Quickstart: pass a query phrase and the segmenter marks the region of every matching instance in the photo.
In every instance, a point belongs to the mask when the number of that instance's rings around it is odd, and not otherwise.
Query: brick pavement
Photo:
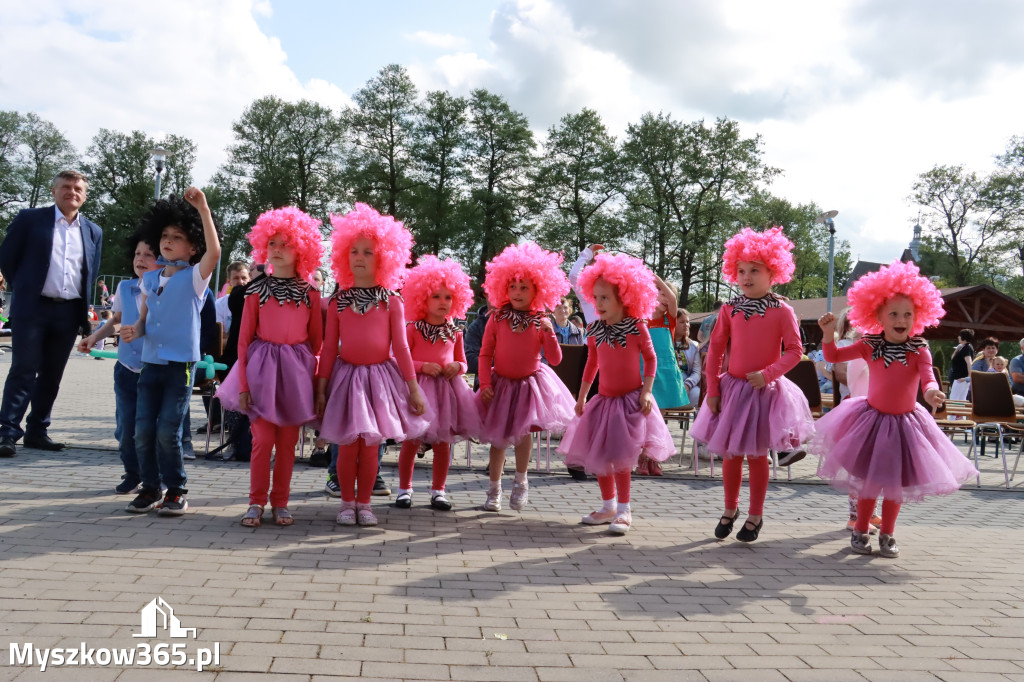
[[[967,488],[949,497],[905,506],[896,530],[904,555],[898,560],[852,555],[844,531],[846,499],[825,485],[771,483],[763,538],[751,546],[710,537],[720,506],[720,482],[679,477],[635,481],[635,529],[621,539],[577,524],[598,498],[595,482],[576,483],[561,473],[531,477],[531,506],[525,513],[479,511],[486,483],[479,470],[455,469],[450,484],[457,511],[445,514],[426,508],[426,467],[417,467],[418,496],[413,510],[398,510],[376,501],[381,527],[345,529],[332,523],[337,504],[319,493],[324,471],[297,465],[293,488],[294,527],[245,529],[237,524],[246,502],[247,470],[241,463],[189,463],[191,511],[181,519],[128,515],[121,510],[127,499],[108,493],[121,469],[115,451],[77,448],[56,454],[25,450],[0,464],[0,625],[4,637],[0,679],[314,680],[337,676],[365,679],[554,680],[1024,680],[1024,568],[1024,504],[1019,491]],[[36,669],[10,665],[10,643],[49,647],[131,647],[148,640],[138,640],[141,608],[158,594],[173,606],[183,626],[199,628],[188,649],[220,643],[220,664],[205,671],[110,667]],[[56,410],[54,437],[102,448],[110,439],[112,398],[108,399],[110,362],[74,359]]]

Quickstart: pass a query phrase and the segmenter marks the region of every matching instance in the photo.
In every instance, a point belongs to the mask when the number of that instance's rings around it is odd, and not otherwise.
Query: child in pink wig
[[[950,494],[978,472],[934,423],[932,416],[916,400],[919,385],[927,402],[937,408],[946,400],[934,378],[931,355],[924,340],[919,335],[927,326],[934,326],[944,314],[941,295],[913,263],[894,262],[889,266],[860,278],[849,291],[850,321],[865,334],[855,344],[838,349],[834,342],[836,319],[830,312],[818,319],[824,335],[824,355],[828,362],[846,362],[861,358],[869,364],[867,396],[848,398],[820,420],[812,448],[823,457],[818,474],[858,497],[856,524],[851,536],[851,548],[858,554],[872,553],[868,524],[878,496],[884,496],[879,537],[879,554],[893,559],[901,554],[892,534],[902,501],[920,501],[924,496]]]
[[[531,450],[531,433],[537,431],[562,432],[572,419],[574,400],[552,369],[540,362],[541,350],[550,366],[560,364],[562,355],[552,324],[544,311],[554,308],[571,287],[560,267],[562,256],[528,243],[506,247],[503,252],[487,263],[484,290],[494,311],[486,324],[479,357],[479,397],[483,419],[481,439],[490,443],[490,484],[484,508],[489,511],[501,511],[501,479],[507,446],[514,445],[516,462],[515,479],[509,502],[511,508],[518,511],[524,508],[528,500],[527,472]]]
[[[377,445],[387,439],[418,439],[428,430],[424,399],[418,385],[407,342],[403,300],[394,290],[401,285],[406,265],[411,259],[412,236],[402,224],[362,203],[356,203],[354,210],[343,216],[332,216],[332,269],[339,287],[328,310],[324,349],[317,374],[316,409],[322,421],[321,438],[340,445],[337,467],[341,501],[337,524],[374,526],[378,522],[369,504],[377,472]]]
[[[450,462],[450,444],[479,435],[480,425],[479,412],[471,389],[462,376],[467,370],[462,334],[452,322],[452,318],[464,318],[473,298],[470,280],[457,262],[426,255],[419,259],[418,265],[409,271],[402,292],[406,302],[407,338],[418,381],[429,411],[434,415],[428,430],[422,437],[422,441],[431,443],[433,452],[433,471],[430,504],[435,509],[447,511],[453,508],[444,491]],[[394,506],[409,509],[412,505],[412,483],[415,459],[421,440],[409,439],[402,444],[399,460],[400,487]]]
[[[712,335],[707,361],[707,397],[695,421],[691,434],[711,451],[723,458],[724,512],[714,532],[722,540],[729,535],[738,516],[743,457],[748,459],[750,498],[747,519],[736,538],[746,543],[756,540],[763,525],[763,509],[769,478],[768,451],[796,448],[813,433],[813,421],[806,398],[797,386],[784,377],[803,357],[798,324],[794,311],[770,290],[773,284],[789,282],[795,269],[791,251],[794,246],[784,235],[781,226],[758,233],[747,227],[726,242],[723,269],[726,280],[738,285],[742,293],[723,305]],[[720,375],[726,348],[731,349],[728,371]]]
[[[585,525],[611,524],[609,530],[619,535],[627,532],[631,525],[630,493],[631,473],[643,450],[652,461],[665,461],[675,452],[673,440],[651,393],[657,370],[657,356],[645,321],[657,305],[658,294],[653,273],[638,259],[623,255],[598,254],[594,263],[583,270],[577,282],[584,296],[594,306],[599,318],[589,325],[587,332],[588,356],[575,410],[577,416],[567,429],[558,450],[566,456],[566,465],[580,467],[597,476],[604,506],[581,519]],[[587,395],[600,366],[605,370],[600,374],[598,395],[587,405]],[[641,356],[643,360],[643,373],[641,377]]]
[[[306,282],[323,257],[319,221],[292,206],[268,211],[260,216],[247,236],[252,246],[254,261],[273,265],[273,276],[263,275],[248,284],[239,333],[238,360],[217,393],[226,409],[249,414],[253,439],[250,473],[249,507],[241,522],[246,527],[258,527],[269,498],[275,523],[282,526],[292,525],[293,519],[287,508],[296,445],[301,425],[315,420],[313,378],[322,339],[322,323],[319,292]],[[271,454],[275,447],[272,491],[271,486]]]

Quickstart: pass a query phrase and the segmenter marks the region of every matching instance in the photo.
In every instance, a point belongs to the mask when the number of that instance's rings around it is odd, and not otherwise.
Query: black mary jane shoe
[[[753,523],[749,521],[745,522],[743,526],[736,536],[737,540],[748,543],[757,540],[760,531],[763,525],[763,518],[752,530],[748,530],[748,526]]]
[[[732,532],[734,524],[739,515],[739,511],[738,509],[732,518],[723,515],[715,529],[714,534],[717,539],[726,539]],[[727,524],[722,522],[727,519],[729,519]]]
[[[408,509],[412,507],[412,495],[409,493],[402,493],[398,495],[395,501],[394,506],[398,508],[404,509]]]

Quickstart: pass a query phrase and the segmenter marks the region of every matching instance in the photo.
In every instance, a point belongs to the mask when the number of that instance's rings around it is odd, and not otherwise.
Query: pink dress
[[[740,295],[721,307],[711,338],[706,370],[708,397],[721,396],[720,411],[715,415],[705,402],[694,422],[691,435],[714,453],[727,457],[766,455],[768,450],[792,450],[814,434],[814,423],[806,398],[798,387],[783,375],[798,364],[803,355],[795,312],[771,292],[763,298],[753,300]],[[761,389],[754,389],[746,379],[746,374],[761,371],[767,384]],[[722,359],[728,345],[730,354],[728,371],[720,375]]]
[[[666,461],[675,451],[673,440],[656,403],[647,416],[639,409],[639,397],[644,377],[655,377],[657,369],[656,353],[645,322],[632,318],[626,318],[613,326],[599,320],[588,327],[588,357],[583,376],[584,382],[592,383],[599,367],[603,369],[599,381],[599,394],[587,403],[583,415],[574,418],[567,429],[558,449],[564,455],[567,466],[583,467],[587,473],[602,476],[631,471],[637,464],[641,451],[655,461]],[[640,365],[641,355],[643,359],[643,377]]]
[[[406,329],[408,343],[418,382],[429,410],[434,416],[427,431],[421,439],[428,443],[453,443],[479,436],[481,427],[479,410],[472,390],[462,376],[467,370],[462,333],[456,330],[450,323],[436,326],[422,320],[408,323]],[[443,367],[457,361],[461,366],[460,373],[448,380],[442,376],[432,377],[422,373],[421,369],[425,363],[435,363]]]
[[[413,414],[409,405],[409,389],[407,384],[415,375],[404,326],[404,306],[400,295],[380,287],[343,289],[335,295],[327,312],[326,334],[317,377],[328,379],[326,407],[320,431],[324,440],[342,445],[350,444],[361,438],[368,444],[389,440],[419,439],[428,431],[430,413],[418,416]]]
[[[478,397],[482,420],[481,440],[500,448],[508,447],[532,432],[543,431],[562,433],[574,417],[575,401],[563,383],[549,367],[540,362],[542,347],[546,360],[553,365],[560,364],[562,355],[554,331],[539,328],[543,313],[513,316],[523,320],[499,319],[508,309],[502,309],[491,315],[485,328],[479,359],[479,378],[481,389],[491,385],[495,394],[488,405]],[[514,323],[519,331],[513,331]]]
[[[822,347],[828,362],[846,362],[863,358],[869,365],[867,397],[850,397],[820,419],[812,450],[823,457],[817,473],[839,489],[852,493],[859,498],[876,499],[880,496],[895,502],[918,501],[927,496],[948,494],[958,490],[962,483],[979,474],[974,466],[936,425],[933,417],[916,399],[919,384],[926,390],[938,387],[934,380],[931,355],[924,341],[917,336],[902,344],[890,344],[880,335],[867,335],[851,346],[840,348],[829,342]]]
[[[263,283],[267,290],[262,294],[257,290],[262,280],[256,280],[250,285],[244,305],[238,343],[238,359],[216,394],[227,410],[240,411],[239,393],[249,391],[251,404],[247,414],[253,419],[260,418],[279,426],[298,426],[315,421],[313,378],[316,367],[316,354],[320,352],[322,333],[319,292],[298,279],[273,281],[278,278]],[[284,287],[278,292],[283,302],[270,293],[277,287]]]

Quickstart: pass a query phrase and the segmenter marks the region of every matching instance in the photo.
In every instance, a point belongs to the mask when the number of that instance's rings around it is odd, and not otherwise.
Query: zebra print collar
[[[765,316],[768,308],[781,308],[781,299],[773,293],[770,292],[763,297],[756,299],[751,299],[742,294],[730,300],[727,304],[733,307],[731,316],[735,316],[737,313],[742,312],[745,320],[749,320],[752,316],[756,315]]]
[[[312,288],[308,283],[297,278],[278,278],[270,276],[264,274],[249,283],[245,291],[246,296],[255,295],[259,296],[259,303],[261,307],[273,296],[282,307],[285,302],[292,302],[298,307],[305,304],[308,308],[311,304],[309,295]]]
[[[587,327],[587,336],[595,339],[595,348],[603,343],[613,348],[617,345],[623,348],[627,346],[627,336],[640,334],[638,326],[639,319],[625,316],[619,323],[610,324],[603,320],[596,320]]]
[[[541,329],[541,323],[546,317],[543,312],[531,311],[520,311],[513,308],[509,305],[500,308],[496,315],[497,322],[508,320],[513,332],[521,332],[526,330],[530,325],[535,326],[538,330]]]
[[[904,343],[896,344],[886,341],[883,334],[866,334],[860,339],[872,348],[872,360],[883,360],[884,365],[887,369],[893,361],[898,362],[908,367],[907,353],[919,354],[920,349],[928,347],[926,341],[921,337],[915,336],[911,337]]]
[[[383,303],[386,309],[389,308],[389,297],[398,296],[398,292],[387,289],[381,286],[373,287],[354,287],[338,291],[336,295],[336,305],[339,313],[350,307],[361,315]]]
[[[422,319],[412,323],[414,327],[422,336],[429,343],[445,342],[449,341],[454,342],[456,337],[457,329],[453,322],[449,320],[440,325],[434,325]]]

